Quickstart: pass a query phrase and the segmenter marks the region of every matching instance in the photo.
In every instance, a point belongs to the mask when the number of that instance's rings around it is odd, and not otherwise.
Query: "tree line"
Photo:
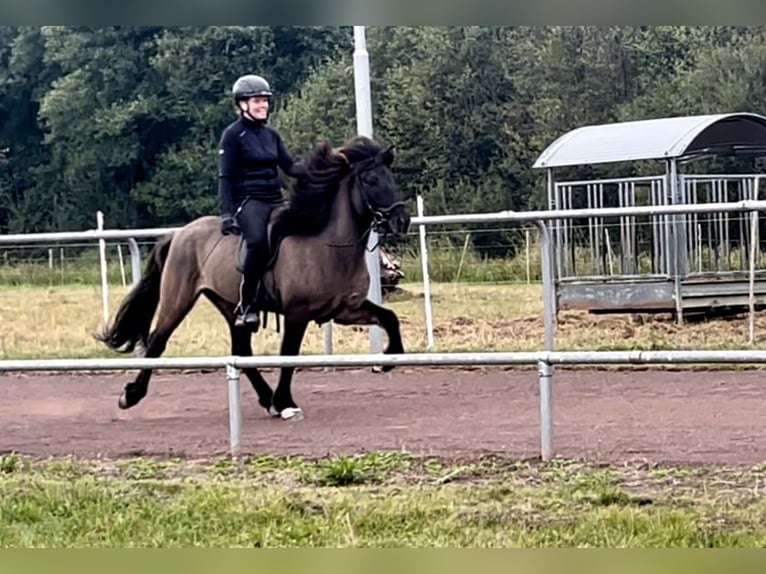
[[[110,228],[180,225],[202,214],[217,213],[216,150],[221,130],[235,117],[229,90],[239,74],[260,73],[270,81],[277,95],[271,122],[279,128],[296,157],[308,153],[320,138],[338,145],[356,132],[352,27],[120,27],[4,26],[0,28],[0,233],[15,233],[93,228],[95,210],[102,209]],[[737,111],[765,112],[766,42],[762,27],[619,27],[369,27],[367,33],[373,100],[374,137],[397,147],[397,177],[408,196],[423,193],[430,214],[536,208],[545,205],[541,174],[530,169],[537,155],[558,136],[581,125],[675,115]],[[488,233],[477,241],[498,241]]]

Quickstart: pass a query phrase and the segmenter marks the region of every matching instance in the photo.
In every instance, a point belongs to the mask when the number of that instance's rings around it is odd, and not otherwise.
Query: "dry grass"
[[[512,351],[540,349],[543,341],[542,308],[539,285],[469,285],[435,284],[432,288],[436,351]],[[91,337],[101,327],[101,304],[99,288],[94,286],[69,286],[65,287],[20,287],[0,289],[0,357],[6,358],[111,356],[109,352]],[[556,337],[557,349],[622,349],[749,348],[747,318],[711,321],[678,327],[668,316],[596,316],[578,312],[561,312]],[[221,317],[203,298],[170,340],[166,356],[220,355],[229,353],[228,331]],[[403,285],[404,291],[385,302],[399,314],[407,351],[426,351],[426,336],[424,302],[421,284]],[[335,326],[333,339],[335,353],[359,353],[370,351],[367,329]],[[255,348],[264,354],[279,354],[279,337],[272,318],[268,328],[255,336]],[[323,352],[323,335],[320,326],[311,325],[302,350],[306,354]],[[758,316],[756,348],[765,348],[766,316]],[[127,289],[114,286],[110,292],[110,307],[113,313]]]

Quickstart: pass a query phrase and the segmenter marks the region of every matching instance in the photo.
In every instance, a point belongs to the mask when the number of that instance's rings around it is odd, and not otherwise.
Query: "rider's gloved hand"
[[[221,231],[223,235],[239,235],[241,232],[240,228],[233,216],[227,214],[223,214],[221,220]]]

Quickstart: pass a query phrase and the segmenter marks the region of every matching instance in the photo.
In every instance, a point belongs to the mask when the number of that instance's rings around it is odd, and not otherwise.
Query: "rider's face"
[[[240,102],[240,109],[254,120],[263,120],[268,117],[269,107],[269,98],[266,96],[254,96]]]

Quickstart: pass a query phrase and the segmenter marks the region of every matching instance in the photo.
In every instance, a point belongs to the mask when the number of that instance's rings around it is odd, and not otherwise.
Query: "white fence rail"
[[[465,353],[432,353],[389,355],[370,354],[251,357],[225,356],[221,357],[94,359],[68,360],[0,360],[0,371],[101,371],[145,368],[160,369],[196,369],[225,368],[228,386],[230,443],[230,455],[238,458],[242,451],[242,409],[240,399],[240,382],[241,370],[248,367],[273,368],[289,366],[306,368],[317,367],[369,367],[381,365],[406,366],[479,366],[538,365],[540,429],[540,454],[543,461],[555,457],[553,411],[553,378],[555,365],[587,365],[710,364],[766,364],[766,350],[691,350],[687,351],[568,351]]]
[[[555,292],[550,235],[546,222],[552,220],[595,216],[605,217],[631,215],[664,215],[729,211],[755,213],[766,209],[766,201],[745,200],[740,202],[565,210],[522,212],[505,211],[496,213],[432,216],[418,215],[412,219],[413,225],[421,226],[421,245],[425,245],[425,235],[422,226],[433,224],[484,223],[491,222],[533,222],[541,232],[544,339],[544,351],[527,353],[431,353],[384,356],[380,354],[253,357],[211,357],[189,358],[0,361],[0,371],[91,370],[115,370],[142,368],[186,369],[193,368],[226,368],[229,386],[230,426],[230,447],[232,455],[237,456],[241,448],[241,406],[239,402],[240,369],[247,367],[356,367],[386,365],[454,366],[477,365],[537,365],[540,390],[540,442],[542,459],[547,460],[554,455],[553,438],[552,392],[553,365],[599,364],[766,363],[766,351],[713,351],[611,352],[554,352]],[[0,235],[0,245],[65,241],[127,239],[135,244],[135,238],[160,237],[178,228],[158,228],[138,230],[91,230],[83,232],[45,233],[26,235]],[[135,282],[140,273],[140,257],[136,259],[138,251],[131,246]],[[751,261],[751,291],[754,269]],[[430,297],[425,303],[430,313]],[[751,305],[751,322],[755,311]]]

